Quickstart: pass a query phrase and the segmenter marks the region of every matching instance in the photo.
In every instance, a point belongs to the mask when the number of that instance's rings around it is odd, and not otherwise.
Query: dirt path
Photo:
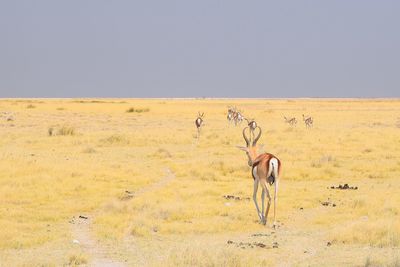
[[[72,242],[80,246],[85,253],[90,257],[90,261],[89,266],[108,267],[123,267],[128,265],[124,262],[122,262],[110,257],[112,249],[102,244],[93,237],[93,233],[92,228],[96,212],[95,212],[90,215],[86,216],[82,216],[78,215],[73,218],[71,222],[72,226],[72,234],[73,238]],[[165,186],[175,178],[174,173],[168,168],[166,170],[166,174],[162,179],[139,190],[134,192],[134,199],[148,192],[159,189]]]

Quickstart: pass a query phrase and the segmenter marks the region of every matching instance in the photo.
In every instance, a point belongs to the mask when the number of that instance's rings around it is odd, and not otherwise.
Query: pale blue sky
[[[34,0],[0,0],[0,97],[241,97],[400,97],[400,1],[375,0],[287,1],[184,0],[136,1],[83,0]]]

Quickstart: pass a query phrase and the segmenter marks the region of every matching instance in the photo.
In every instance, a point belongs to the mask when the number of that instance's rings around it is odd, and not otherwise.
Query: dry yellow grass
[[[261,265],[306,266],[373,266],[378,265],[399,266],[400,250],[400,100],[305,99],[213,100],[202,99],[184,100],[152,99],[2,99],[0,106],[0,266],[83,265],[106,259],[132,266],[257,266]],[[243,144],[241,128],[227,124],[226,115],[227,105],[235,105],[244,111],[244,115],[255,118],[264,131],[259,143],[265,144],[264,149],[278,156],[283,161],[283,172],[279,198],[278,217],[281,226],[276,230],[258,224],[253,202],[245,199],[252,195],[252,181],[244,153],[234,146]],[[195,118],[199,110],[206,114],[200,140],[196,140]],[[314,117],[314,127],[308,130],[300,120],[303,113]],[[330,186],[346,183],[357,186],[359,190],[332,190]],[[290,127],[282,117],[296,116],[299,122],[296,127]],[[86,229],[78,221],[79,215],[88,216],[90,221]],[[245,200],[226,200],[223,195],[236,195]],[[258,247],[255,243],[264,243],[266,248]],[[325,201],[336,205],[322,206]],[[279,243],[278,248],[273,248],[274,242]],[[6,119],[12,114],[13,120]]]

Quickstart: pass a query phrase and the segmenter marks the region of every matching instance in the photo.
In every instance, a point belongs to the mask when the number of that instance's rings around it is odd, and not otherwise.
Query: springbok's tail
[[[270,183],[271,185],[278,179],[279,175],[279,161],[278,159],[274,157],[269,160],[269,168],[271,169],[270,174],[273,178],[273,179]]]

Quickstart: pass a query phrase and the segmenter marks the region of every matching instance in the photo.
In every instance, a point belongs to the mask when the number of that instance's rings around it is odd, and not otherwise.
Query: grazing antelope
[[[297,123],[297,121],[295,117],[289,118],[288,120],[288,118],[284,116],[285,122],[291,125],[292,126],[296,125]]]
[[[304,113],[302,116],[303,116],[303,121],[304,121],[307,128],[309,128],[313,126],[313,118],[310,116],[305,117]]]
[[[197,130],[197,138],[201,137],[200,136],[200,131],[201,127],[203,124],[204,111],[203,113],[198,112],[198,116],[195,121],[195,123]]]
[[[269,153],[257,154],[257,142],[261,135],[261,128],[257,126],[259,128],[259,132],[256,138],[251,143],[249,138],[247,137],[245,132],[247,127],[244,128],[242,133],[244,139],[246,143],[246,147],[237,146],[238,148],[246,152],[248,159],[248,164],[252,169],[252,175],[254,182],[253,198],[258,215],[261,223],[266,224],[271,202],[271,196],[268,189],[268,184],[272,187],[274,184],[274,219],[273,223],[274,229],[276,226],[276,214],[278,195],[278,190],[279,178],[281,171],[281,163],[279,159],[275,156]],[[257,200],[257,194],[259,183],[262,187],[262,193],[261,197],[262,205],[261,211],[260,211]],[[263,213],[264,209],[264,204],[265,194],[268,200],[265,212],[265,216]]]

